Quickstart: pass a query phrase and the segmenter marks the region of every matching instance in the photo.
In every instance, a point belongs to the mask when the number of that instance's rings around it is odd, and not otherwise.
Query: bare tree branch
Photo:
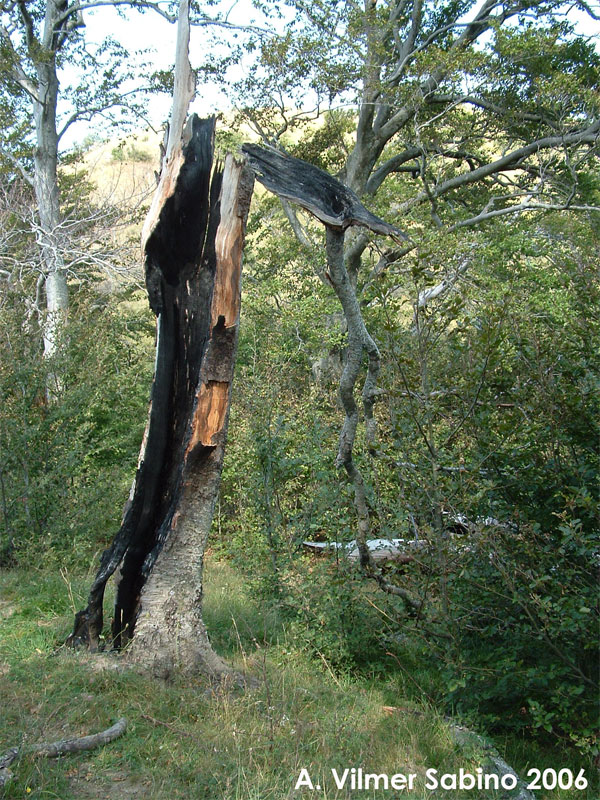
[[[533,122],[543,122],[548,125],[554,127],[554,121],[539,113],[517,111],[500,106],[484,98],[471,94],[456,95],[434,94],[428,97],[429,103],[447,103],[453,106],[465,104],[474,106],[489,111],[501,117],[509,117],[520,121]]]
[[[472,256],[470,253],[469,256],[465,257],[454,271],[448,275],[436,285],[423,290],[418,294],[417,305],[419,309],[425,308],[430,301],[444,294],[454,286],[460,278],[463,273],[468,269],[472,262]]]
[[[0,787],[4,786],[13,776],[7,768],[21,755],[28,754],[51,758],[55,758],[62,755],[87,751],[112,742],[123,734],[128,726],[126,718],[121,718],[111,727],[95,734],[77,738],[37,744],[20,748],[14,747],[5,752],[0,758]]]
[[[18,54],[15,49],[8,30],[5,26],[0,26],[0,38],[8,49],[10,54],[10,62],[9,67],[12,73],[12,76],[15,81],[35,102],[41,102],[39,94],[39,88],[26,74],[23,68]]]
[[[551,203],[524,202],[512,206],[508,206],[500,209],[484,210],[474,217],[459,222],[447,228],[447,232],[453,232],[461,228],[474,226],[483,222],[502,216],[521,213],[525,211],[559,211],[600,212],[600,206]]]
[[[315,245],[310,239],[299,221],[296,211],[291,205],[289,201],[279,196],[280,203],[298,241],[304,248],[310,252],[314,251]]]
[[[584,2],[584,0],[576,0],[576,5],[587,13],[592,19],[596,20],[600,20],[600,13],[594,11],[588,2]]]
[[[22,177],[29,185],[33,187],[34,183],[33,178],[30,173],[26,171],[22,163],[10,152],[0,145],[0,155],[5,158],[18,170]]]
[[[90,9],[103,6],[124,6],[139,10],[152,10],[171,23],[177,23],[177,15],[170,13],[161,7],[160,3],[149,0],[90,0],[90,2],[77,2],[67,8],[56,20],[55,25],[59,26],[72,15]],[[203,14],[199,17],[191,19],[190,24],[194,26],[214,26],[231,30],[246,31],[262,35],[271,35],[273,31],[254,25],[239,25]]]
[[[544,137],[514,150],[495,160],[468,172],[462,173],[439,184],[431,190],[434,197],[439,197],[448,192],[471,184],[505,170],[513,170],[519,168],[524,160],[538,151],[571,145],[592,144],[596,142],[600,135],[600,121],[596,121],[582,130],[558,136]],[[423,191],[402,205],[400,211],[403,212],[419,204],[428,199],[427,191]]]
[[[34,31],[34,27],[32,18],[25,4],[24,0],[18,0],[18,6],[21,17],[23,21],[27,46],[30,49],[38,43]]]
[[[131,111],[131,104],[125,101],[126,96],[135,94],[139,91],[137,88],[128,92],[122,93],[120,100],[113,101],[97,106],[76,110],[66,119],[57,134],[57,140],[60,142],[62,138],[70,127],[77,122],[84,120],[91,120],[94,116],[101,115],[113,108],[122,108]],[[145,122],[149,129],[155,130],[149,119],[143,114],[136,109],[135,114],[137,118]]]
[[[376,193],[386,178],[392,173],[400,171],[402,166],[418,158],[423,153],[420,147],[413,146],[400,153],[393,156],[381,165],[373,172],[366,185],[366,193],[372,195]],[[412,167],[406,170],[412,172]]]

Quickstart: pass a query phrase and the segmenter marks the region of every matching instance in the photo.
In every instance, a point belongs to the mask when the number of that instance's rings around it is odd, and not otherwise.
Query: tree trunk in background
[[[376,424],[373,409],[378,393],[377,381],[380,365],[380,356],[378,347],[366,328],[357,297],[355,284],[346,266],[344,254],[344,240],[346,231],[356,225],[397,239],[407,237],[401,231],[373,214],[364,207],[355,193],[323,170],[274,149],[245,144],[242,148],[255,171],[259,182],[286,201],[297,204],[317,217],[326,226],[327,277],[340,302],[348,332],[346,359],[339,383],[340,399],[346,416],[340,433],[336,465],[345,470],[353,485],[357,522],[356,539],[362,568],[387,592],[402,597],[406,604],[416,611],[421,605],[404,589],[389,582],[375,562],[367,543],[371,528],[368,502],[364,479],[353,457],[353,452],[359,417],[359,410],[354,396],[356,386],[364,361],[367,360],[367,372],[362,391],[362,403],[366,443],[370,451],[374,450],[376,441]]]
[[[44,357],[48,359],[56,355],[61,327],[66,320],[69,302],[67,280],[62,256],[60,195],[57,170],[58,158],[58,137],[56,123],[59,84],[57,74],[55,54],[51,54],[46,61],[41,59],[36,65],[39,100],[32,103],[36,135],[33,184],[37,202],[39,223],[37,235],[42,267],[45,277],[44,284],[46,299],[46,311],[42,325]],[[61,378],[56,372],[52,371],[47,376],[47,397],[50,401],[60,392]],[[59,8],[48,2],[47,13],[49,17],[48,25],[53,24],[53,15],[59,13]]]
[[[214,120],[199,120],[195,115],[189,120],[180,148],[169,154],[145,229],[146,280],[151,307],[157,315],[157,354],[149,417],[135,481],[121,527],[111,548],[105,552],[85,610],[77,614],[71,644],[86,643],[94,650],[99,644],[102,625],[102,602],[107,579],[120,566],[113,629],[114,646],[120,647],[131,640],[130,657],[163,677],[177,669],[187,672],[202,670],[214,675],[230,671],[210,646],[201,614],[202,562],[221,476],[239,320],[241,263],[246,221],[253,187],[253,174],[244,164],[227,155],[224,170],[212,172]]]

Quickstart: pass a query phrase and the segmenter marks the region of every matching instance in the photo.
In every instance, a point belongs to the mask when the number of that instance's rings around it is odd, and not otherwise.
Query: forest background
[[[375,236],[354,235],[347,254],[363,317],[381,352],[375,445],[359,434],[354,458],[365,478],[371,537],[404,539],[412,561],[390,566],[378,582],[341,554],[320,561],[306,556],[303,540],[344,543],[357,538],[352,487],[334,464],[343,412],[337,396],[347,332],[326,272],[324,235],[309,217],[257,190],[248,226],[241,328],[227,456],[210,548],[277,623],[260,646],[286,641],[286,647],[314,659],[335,682],[374,681],[509,742],[526,741],[590,767],[597,754],[597,481],[598,227],[598,50],[580,21],[598,16],[586,4],[532,3],[355,4],[299,1],[259,8],[253,25],[199,18],[220,44],[198,68],[199,81],[226,77],[237,107],[220,120],[216,146],[221,153],[255,137],[340,176],[362,196],[369,208],[407,233],[409,241],[394,247]],[[153,365],[154,325],[142,285],[136,239],[152,186],[159,139],[148,133],[101,142],[95,133],[59,155],[60,233],[51,243],[68,289],[68,308],[58,316],[47,309],[48,248],[30,175],[36,159],[29,98],[8,67],[14,64],[4,35],[2,182],[0,240],[2,360],[0,366],[0,549],[8,607],[44,586],[49,596],[30,608],[59,614],[38,658],[64,635],[66,600],[117,530],[143,435]],[[82,26],[61,55],[65,68],[83,54],[91,60],[59,107],[65,119],[91,117],[98,100],[118,131],[140,111],[135,60],[115,41],[90,53]],[[379,152],[369,150],[365,133],[377,104],[389,134]],[[169,71],[147,70],[148,90],[170,89]],[[382,32],[395,11],[408,36],[401,42]],[[356,154],[361,138],[373,161],[367,170]],[[213,636],[227,641],[227,613]],[[6,679],[23,680],[23,670],[13,663]],[[91,64],[103,78],[89,86]],[[256,630],[241,649],[259,645]],[[7,19],[19,5],[2,4]]]

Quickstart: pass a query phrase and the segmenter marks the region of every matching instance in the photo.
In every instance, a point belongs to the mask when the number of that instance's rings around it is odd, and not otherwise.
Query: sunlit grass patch
[[[108,727],[123,715],[129,722],[125,735],[104,748],[55,760],[24,757],[13,765],[14,779],[5,789],[6,798],[59,798],[63,800],[150,798],[157,800],[261,800],[312,797],[335,800],[357,796],[374,799],[393,797],[396,793],[382,789],[359,792],[337,788],[331,772],[358,767],[377,774],[416,773],[417,782],[409,797],[424,800],[435,795],[424,788],[427,767],[450,773],[479,766],[478,755],[458,751],[445,721],[431,705],[404,691],[406,678],[373,676],[361,678],[337,671],[296,644],[275,609],[262,607],[249,594],[240,575],[224,564],[209,564],[206,585],[206,619],[214,645],[229,661],[260,680],[258,689],[219,691],[202,677],[163,683],[125,667],[122,656],[96,656],[69,650],[60,645],[71,628],[73,606],[82,607],[90,579],[10,572],[0,575],[0,607],[3,617],[0,632],[0,752],[11,746],[88,734]],[[318,794],[293,789],[303,768],[323,787]],[[475,791],[445,793],[449,800],[493,800],[495,794]],[[549,793],[548,800],[592,800],[594,793]],[[518,755],[521,764],[538,755],[524,747]]]

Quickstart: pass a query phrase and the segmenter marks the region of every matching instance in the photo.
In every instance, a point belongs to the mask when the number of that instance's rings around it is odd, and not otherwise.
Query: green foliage
[[[332,110],[322,116],[321,123],[313,130],[307,131],[291,151],[295,157],[300,158],[333,174],[338,173],[344,166],[355,125],[355,116],[353,112],[342,110]]]
[[[560,524],[558,534],[541,533],[530,529],[519,531],[483,530],[463,551],[459,570],[451,576],[450,589],[459,623],[455,628],[454,649],[459,656],[448,662],[445,673],[449,689],[447,700],[453,710],[496,730],[536,731],[571,740],[595,755],[598,751],[596,724],[596,688],[598,681],[597,643],[592,631],[597,628],[599,613],[597,591],[598,553],[596,535],[585,533],[579,520]]]
[[[597,110],[598,57],[589,41],[575,35],[556,4],[530,3],[505,26],[493,12],[487,35],[473,46],[456,46],[473,2],[424,3],[414,45],[394,79],[402,44],[413,24],[407,5],[394,30],[385,5],[288,1],[295,18],[281,34],[251,40],[261,64],[237,88],[253,108],[242,110],[264,137],[280,139],[289,151],[347,179],[355,167],[354,186],[369,193],[368,207],[411,232],[411,252],[386,268],[381,241],[368,243],[357,285],[362,312],[383,353],[378,405],[379,442],[372,456],[358,437],[355,458],[366,478],[372,536],[418,538],[422,547],[411,565],[388,567],[385,578],[410,592],[422,606],[410,613],[399,598],[384,595],[343,557],[314,561],[303,554],[302,541],[347,542],[356,536],[351,490],[333,464],[342,414],[336,391],[347,335],[327,281],[322,228],[301,212],[298,219],[311,246],[299,246],[276,199],[259,191],[248,229],[242,326],[227,455],[212,547],[237,568],[269,616],[260,623],[233,579],[207,616],[219,645],[249,666],[281,673],[282,696],[290,661],[312,670],[304,655],[308,651],[338,686],[370,672],[403,698],[408,690],[495,732],[575,745],[591,757],[598,752],[591,723],[598,610],[593,588],[598,556],[596,548],[598,290],[591,277],[597,261],[599,181],[586,147],[542,149],[475,183],[446,185],[498,157],[543,136],[566,137]],[[139,300],[100,296],[83,283],[65,333],[59,364],[42,363],[32,304],[10,290],[0,312],[0,324],[7,357],[0,368],[0,488],[3,560],[85,562],[114,533],[135,465],[150,380],[152,325]],[[244,770],[267,769],[266,760],[240,751],[238,731],[245,724],[268,744],[270,762],[286,756],[268,697],[265,716],[225,709],[235,721],[225,747],[215,743],[224,771],[238,776],[235,785],[214,775],[196,779],[189,751],[177,761],[200,795],[282,791],[282,773],[248,787]],[[83,115],[93,101],[118,106],[116,60],[127,66],[124,51],[109,43],[99,49],[104,66],[68,95],[76,112]],[[5,86],[10,152],[27,157],[27,109],[15,87]],[[580,217],[512,211],[524,199],[579,208]],[[52,406],[44,401],[48,373],[64,375]],[[14,261],[32,244],[9,226]],[[243,136],[237,131],[219,135],[218,153],[237,146]],[[378,167],[395,156],[384,185],[368,186]],[[357,756],[378,737],[370,730],[347,751]],[[203,68],[216,73],[242,54],[236,50]],[[305,103],[306,90],[325,113],[315,125]],[[141,158],[132,144],[113,151],[114,160]],[[443,280],[451,287],[421,305],[417,300]],[[76,218],[86,201],[87,188],[64,210]],[[482,211],[498,214],[494,226],[469,222]],[[357,149],[357,97],[360,101],[364,150]],[[157,708],[172,714],[175,703],[167,691]],[[182,721],[189,734],[206,707]],[[324,721],[325,733],[340,735],[334,718]],[[309,731],[315,704],[299,720]],[[457,101],[472,86],[478,102]],[[264,13],[277,17],[281,9],[263,4]],[[154,79],[169,87],[172,75],[164,73]],[[69,54],[81,53],[82,42],[74,41]],[[50,647],[38,631],[35,647]],[[25,295],[35,296],[30,274]],[[150,743],[143,758],[158,755]],[[203,776],[215,760],[209,751]],[[64,188],[80,179],[64,176]],[[273,647],[267,658],[258,643]]]
[[[278,602],[289,620],[289,631],[297,643],[319,659],[324,659],[340,674],[359,670],[384,672],[389,665],[389,658],[386,654],[387,626],[382,623],[382,606],[395,613],[385,598],[373,597],[373,592],[365,583],[358,569],[343,556],[330,559],[297,561],[292,569],[282,575],[282,592]]]
[[[403,515],[410,511],[430,543],[433,580],[413,574],[405,585],[417,591],[425,582],[435,624],[426,639],[445,667],[448,708],[497,730],[509,730],[576,741],[579,746],[597,753],[594,714],[597,679],[597,523],[594,496],[599,473],[595,379],[598,347],[597,286],[591,281],[594,237],[589,228],[576,220],[548,220],[532,229],[530,222],[460,238],[445,253],[446,263],[471,251],[478,265],[471,285],[463,283],[421,311],[411,331],[397,327],[394,314],[402,314],[403,302],[385,303],[386,351],[394,357],[386,378],[392,412],[381,443],[381,456],[402,461],[397,474]],[[416,260],[411,271],[417,291],[440,281],[435,245]],[[379,496],[388,508],[395,489],[378,469]],[[446,530],[458,516],[471,521],[468,534],[452,538]]]
[[[135,143],[130,143],[127,147],[125,142],[121,142],[119,145],[112,149],[111,154],[112,160],[116,162],[132,161],[133,162],[149,162],[154,160],[152,155],[148,152],[138,147]]]
[[[375,459],[365,460],[358,442],[357,457],[371,484],[369,492],[373,536],[413,538],[415,527],[427,545],[414,566],[390,569],[387,576],[423,600],[426,620],[409,618],[401,602],[380,594],[343,560],[307,561],[300,546],[303,539],[343,542],[355,537],[350,492],[333,466],[340,417],[334,374],[319,382],[308,371],[318,357],[343,348],[345,340],[326,289],[307,276],[308,265],[294,241],[278,233],[282,223],[275,203],[265,196],[250,227],[249,265],[229,443],[215,545],[241,568],[259,595],[282,610],[294,635],[319,659],[324,658],[337,670],[392,669],[386,650],[415,674],[427,658],[443,676],[428,691],[450,711],[466,716],[474,726],[570,742],[594,754],[596,745],[591,724],[597,613],[594,596],[595,484],[598,475],[597,418],[594,402],[598,342],[597,289],[590,280],[594,257],[594,233],[583,219],[548,218],[427,240],[401,274],[391,272],[362,288],[366,325],[378,336],[384,360],[380,383],[386,394],[376,407],[380,439]],[[415,322],[413,302],[418,293],[455,273],[454,288],[421,309]],[[457,514],[473,523],[464,537],[451,534]],[[509,527],[483,525],[484,518],[495,518]],[[469,265],[466,280],[459,271],[465,261]]]
[[[142,298],[126,294],[121,297],[78,297],[69,325],[63,330],[64,344],[56,365],[43,362],[37,332],[22,324],[24,298],[15,297],[13,308],[4,307],[0,314],[3,348],[9,357],[2,361],[0,384],[3,407],[0,421],[2,500],[0,539],[4,555],[23,563],[42,563],[54,559],[64,563],[84,563],[116,532],[135,466],[146,416],[152,365],[152,323]],[[55,401],[48,404],[45,398],[48,370],[59,367],[63,382],[54,392]]]

